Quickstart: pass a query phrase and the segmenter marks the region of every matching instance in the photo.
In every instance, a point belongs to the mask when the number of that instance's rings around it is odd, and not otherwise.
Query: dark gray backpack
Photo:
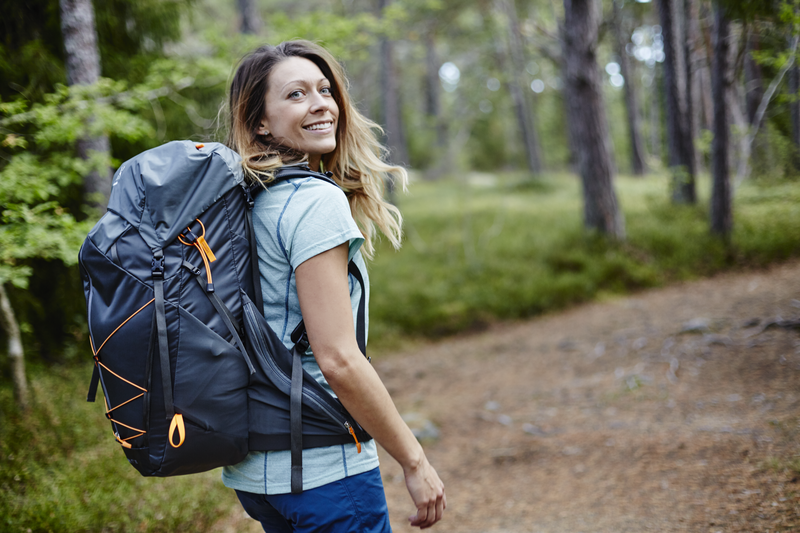
[[[89,234],[78,255],[86,299],[89,330],[95,365],[88,400],[93,402],[98,384],[102,385],[107,418],[130,463],[144,476],[168,476],[194,473],[240,462],[250,450],[292,450],[292,491],[302,491],[302,449],[370,439],[341,405],[300,367],[300,355],[308,346],[302,321],[293,333],[294,351],[288,351],[264,319],[250,213],[258,187],[245,187],[239,156],[222,144],[175,141],[144,152],[123,164],[115,174],[108,210]],[[313,176],[336,185],[329,177],[295,165],[278,171],[276,180]],[[359,346],[365,348],[363,296],[356,328]],[[351,262],[350,272],[364,286],[359,271]]]

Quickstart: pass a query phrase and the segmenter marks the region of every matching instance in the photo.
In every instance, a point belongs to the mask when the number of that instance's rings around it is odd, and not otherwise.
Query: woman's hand
[[[404,468],[404,474],[407,489],[417,508],[417,514],[409,517],[410,525],[424,529],[432,526],[443,517],[443,512],[446,507],[446,497],[443,484],[435,470],[423,455],[421,463],[415,468]]]

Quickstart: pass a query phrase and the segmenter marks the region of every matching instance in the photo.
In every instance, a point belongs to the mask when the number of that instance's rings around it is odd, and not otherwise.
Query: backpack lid
[[[229,148],[219,143],[197,144],[191,141],[174,141],[146,151],[125,162],[114,175],[108,210],[117,214],[137,229],[151,250],[162,249],[173,240],[197,217],[234,186],[242,186],[244,178],[239,155]]]

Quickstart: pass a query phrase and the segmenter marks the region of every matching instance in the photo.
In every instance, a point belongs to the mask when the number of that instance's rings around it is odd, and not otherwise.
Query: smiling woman
[[[372,256],[375,225],[398,247],[400,238],[401,217],[396,208],[382,199],[383,179],[391,178],[405,187],[406,171],[381,161],[383,149],[376,137],[378,126],[361,115],[350,102],[343,70],[327,51],[305,40],[258,48],[241,62],[233,79],[229,99],[231,117],[228,144],[241,155],[246,178],[270,189],[257,197],[253,210],[264,317],[288,350],[297,350],[306,380],[313,379],[345,407],[358,429],[346,424],[356,441],[303,441],[302,458],[288,449],[255,448],[242,463],[224,468],[223,483],[234,489],[248,514],[261,522],[266,531],[328,531],[391,532],[380,474],[375,440],[402,465],[409,492],[417,510],[409,519],[412,526],[427,528],[441,519],[446,503],[443,485],[419,443],[399,415],[382,382],[365,357],[369,280],[364,259]],[[284,166],[305,164],[314,171],[324,171],[339,187],[301,172],[288,179],[275,180],[275,174]],[[309,345],[303,345],[293,333],[305,329]]]
[[[336,129],[339,113],[339,108],[334,98],[330,82],[317,65],[307,59],[299,57],[291,57],[277,65],[270,76],[271,83],[266,95],[266,112],[257,131],[258,135],[271,136],[281,144],[307,154],[309,165],[313,170],[319,170],[321,155],[333,152],[336,147]]]

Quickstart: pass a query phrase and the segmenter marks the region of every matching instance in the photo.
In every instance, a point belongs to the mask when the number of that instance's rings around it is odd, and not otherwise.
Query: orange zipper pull
[[[215,262],[216,258],[207,242],[202,235],[197,238],[197,242],[200,248],[204,251],[207,257],[209,262]]]
[[[361,451],[361,444],[358,440],[357,438],[354,430],[350,424],[346,422],[345,425],[353,438],[357,446],[357,451],[360,455]]]

